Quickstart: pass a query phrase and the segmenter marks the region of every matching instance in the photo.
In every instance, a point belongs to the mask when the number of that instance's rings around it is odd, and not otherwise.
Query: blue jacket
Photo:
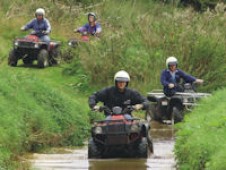
[[[51,26],[48,20],[49,19],[43,18],[43,20],[39,21],[35,18],[34,19],[30,21],[30,22],[26,24],[24,28],[26,29],[24,30],[33,29],[37,34],[37,36],[41,37],[45,35],[50,33],[51,31]],[[45,33],[42,32],[45,31]]]
[[[162,71],[161,78],[161,84],[163,85],[163,89],[164,93],[168,96],[172,96],[176,92],[181,91],[181,88],[177,85],[181,82],[181,78],[184,82],[185,83],[193,83],[196,79],[196,78],[192,76],[187,74],[181,70],[179,69],[178,68],[175,72],[175,78],[173,78],[173,76],[171,74],[169,69],[166,69]],[[171,83],[175,85],[175,87],[171,89],[167,86]]]
[[[88,32],[90,34],[95,35],[96,33],[100,33],[102,30],[101,25],[98,23],[94,24],[96,25],[92,27],[88,24],[90,23],[88,23],[78,29],[79,32]]]

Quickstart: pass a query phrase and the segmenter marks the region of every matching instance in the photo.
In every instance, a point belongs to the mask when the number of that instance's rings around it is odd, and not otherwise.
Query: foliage
[[[190,9],[182,9],[155,3],[151,1],[127,1],[107,1],[100,7],[96,9],[101,17],[100,21],[103,27],[103,33],[100,41],[93,40],[91,43],[81,45],[78,54],[82,64],[90,78],[90,83],[96,86],[111,85],[114,73],[120,69],[124,69],[128,71],[132,77],[131,86],[136,88],[140,91],[145,92],[155,88],[161,88],[159,80],[161,70],[165,68],[165,60],[168,56],[175,55],[179,60],[179,68],[196,77],[202,78],[207,82],[200,90],[211,91],[224,86],[226,83],[224,76],[226,71],[225,66],[225,39],[224,25],[225,21],[224,12],[220,6],[214,12],[196,13]],[[116,5],[121,8],[111,8]]]
[[[198,11],[205,11],[207,8],[214,9],[217,4],[218,3],[222,2],[226,3],[226,1],[224,0],[180,0],[180,5],[187,6],[191,6]]]
[[[4,70],[0,72],[1,78],[0,92],[1,96],[0,98],[1,104],[0,108],[1,114],[0,122],[1,126],[0,131],[1,135],[0,140],[1,151],[0,163],[1,167],[5,167],[6,170],[11,166],[7,163],[9,158],[14,158],[22,153],[26,151],[37,151],[46,146],[82,145],[84,140],[88,134],[88,116],[84,107],[80,105],[81,99],[76,98],[76,94],[73,96],[69,96],[58,89],[53,87],[48,83],[44,83],[37,77],[33,75],[27,74],[27,72],[20,72],[12,74],[13,70],[6,73]],[[74,97],[77,99],[72,99]]]
[[[200,102],[200,105],[193,110],[193,112],[186,116],[184,122],[179,124],[177,128],[180,130],[176,133],[177,138],[175,148],[176,159],[181,170],[186,169],[192,169],[196,170],[205,169],[211,170],[220,169],[226,169],[225,156],[224,152],[226,148],[224,136],[226,135],[226,126],[225,119],[226,121],[225,110],[226,109],[225,102],[226,88],[218,91],[211,97]]]

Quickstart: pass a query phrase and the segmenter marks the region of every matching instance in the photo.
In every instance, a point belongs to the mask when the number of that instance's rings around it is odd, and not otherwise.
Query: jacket
[[[149,105],[148,101],[145,97],[141,96],[138,92],[129,88],[126,88],[124,92],[120,92],[117,87],[113,86],[112,87],[108,87],[96,92],[89,97],[89,104],[90,108],[92,108],[99,102],[103,102],[104,106],[106,106],[111,109],[115,106],[123,107],[122,108],[123,110],[126,106],[125,103],[130,104],[128,105],[143,104],[143,109],[147,109]]]
[[[50,33],[51,31],[51,26],[48,20],[49,19],[43,18],[43,20],[40,20],[40,21],[35,18],[34,19],[30,21],[30,22],[26,24],[24,28],[25,30],[32,29],[36,32],[38,37],[41,37],[45,35]],[[42,32],[45,31],[45,33]]]
[[[181,82],[181,78],[184,82],[185,83],[193,83],[196,79],[196,78],[192,76],[187,74],[181,70],[180,69],[176,69],[175,74],[175,78],[173,78],[173,76],[171,74],[169,69],[166,69],[162,71],[161,78],[161,84],[163,85],[163,89],[164,93],[168,96],[171,96],[177,92],[180,92],[181,90],[181,88],[177,85]],[[175,85],[175,87],[171,89],[167,86],[171,83]]]
[[[101,25],[98,23],[94,24],[96,25],[94,26],[93,27],[88,24],[90,23],[88,23],[83,26],[79,28],[78,29],[79,32],[88,32],[90,34],[95,35],[96,33],[100,33],[102,30]]]

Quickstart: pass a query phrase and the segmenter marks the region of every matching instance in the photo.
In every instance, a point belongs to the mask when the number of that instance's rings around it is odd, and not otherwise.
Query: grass
[[[222,170],[226,168],[226,164],[224,160],[225,157],[222,151],[225,151],[226,147],[224,140],[226,133],[226,126],[225,119],[226,121],[225,111],[226,107],[225,102],[226,89],[222,89],[217,92],[211,97],[202,101],[198,107],[193,110],[193,112],[186,116],[184,122],[178,125],[179,132],[175,135],[177,136],[175,150],[176,158],[177,158],[180,169],[192,169],[197,170],[201,169],[216,170]]]
[[[45,70],[26,68],[11,68],[3,66],[1,67],[5,69],[0,70],[1,80],[0,90],[1,96],[0,98],[1,104],[0,108],[1,114],[0,122],[1,126],[0,130],[1,134],[0,141],[1,147],[0,166],[10,170],[12,164],[6,163],[10,160],[15,160],[16,156],[28,151],[38,151],[43,148],[51,146],[73,146],[82,145],[88,134],[89,125],[88,106],[85,104],[87,99],[84,95],[81,95],[80,89],[73,86],[78,80],[76,77],[67,77],[62,74],[62,68],[52,67]]]
[[[106,1],[103,6],[94,9],[100,15],[99,19],[104,29],[101,41],[94,42],[91,44],[81,46],[78,55],[82,64],[90,78],[90,83],[95,86],[99,87],[104,85],[106,86],[112,84],[113,74],[120,69],[126,69],[132,77],[131,86],[142,92],[143,94],[155,88],[161,88],[159,79],[161,70],[165,68],[165,59],[169,56],[175,55],[179,61],[179,67],[188,73],[212,83],[206,83],[200,90],[209,92],[224,86],[226,83],[224,77],[226,71],[225,66],[225,39],[225,34],[224,27],[225,19],[223,11],[196,13],[191,8],[185,9],[175,8],[169,5],[142,0],[143,1]],[[113,6],[119,6],[119,8],[113,8]]]

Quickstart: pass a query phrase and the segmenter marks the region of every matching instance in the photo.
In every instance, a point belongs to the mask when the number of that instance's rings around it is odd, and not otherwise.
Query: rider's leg
[[[132,116],[129,114],[124,114],[124,118],[130,120],[128,119],[132,119]]]
[[[50,42],[50,37],[47,35],[43,35],[45,36],[41,36],[40,39],[42,41],[48,43]]]

